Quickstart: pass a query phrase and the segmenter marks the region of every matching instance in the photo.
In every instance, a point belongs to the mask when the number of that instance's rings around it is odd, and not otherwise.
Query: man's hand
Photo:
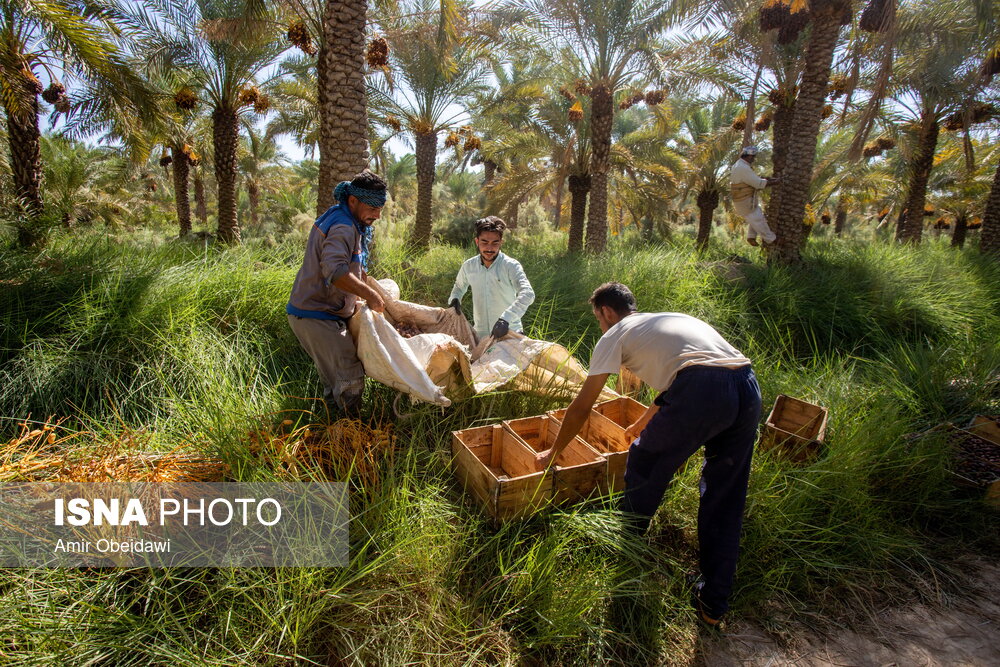
[[[625,434],[627,442],[629,444],[639,437],[644,427],[643,420],[641,419],[626,427]]]
[[[461,308],[460,300],[456,298],[450,302],[449,306],[453,308],[458,315],[463,315],[463,312]]]
[[[779,176],[774,176],[766,178],[766,182],[765,187],[769,187],[775,184],[780,183],[781,179]]]
[[[506,336],[509,331],[509,323],[503,319],[498,319],[492,328],[491,335],[497,340],[499,340]]]
[[[537,471],[543,471],[547,469],[552,461],[553,457],[553,449],[548,449],[536,454],[535,459],[535,466]]]
[[[379,313],[384,313],[385,304],[382,298],[375,290],[371,290],[371,293],[365,299],[368,306],[372,311]]]

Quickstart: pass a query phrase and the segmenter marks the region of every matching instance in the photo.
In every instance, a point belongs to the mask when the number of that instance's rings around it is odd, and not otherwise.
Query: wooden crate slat
[[[502,428],[498,428],[498,424],[490,427],[490,465],[494,468],[502,468]]]
[[[465,445],[458,434],[453,434],[453,469],[465,488],[483,503],[489,503],[498,481],[493,472],[483,464],[476,454]]]
[[[501,467],[512,477],[519,477],[536,473],[534,459],[534,452],[517,439],[515,435],[503,428],[501,439],[501,452],[502,460]]]
[[[548,474],[554,479],[553,486],[553,500],[557,503],[572,502],[588,496],[596,489],[603,488],[602,482],[606,479],[607,463],[599,453],[577,436],[569,443],[556,460],[556,466],[549,469]],[[554,443],[561,423],[547,415],[540,417],[504,421],[504,426],[528,448],[537,453],[551,447]],[[521,435],[522,431],[531,438],[527,440]],[[539,437],[534,437],[536,430],[540,430]]]
[[[593,411],[587,423],[589,437],[584,438],[591,446],[600,451],[606,453],[627,452],[631,443],[627,440],[624,428],[599,412]]]
[[[979,437],[989,441],[1000,446],[1000,418],[981,415],[976,415],[971,422],[967,430],[972,432]]]

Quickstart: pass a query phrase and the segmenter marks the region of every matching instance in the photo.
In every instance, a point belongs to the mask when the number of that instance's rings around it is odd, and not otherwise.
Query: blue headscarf
[[[347,195],[352,195],[367,205],[375,207],[383,207],[386,201],[386,190],[371,190],[354,186],[348,181],[341,181],[334,190],[334,198],[343,208],[347,208]],[[369,257],[369,249],[374,233],[374,226],[362,224],[348,211],[355,227],[361,237],[361,247],[358,259],[363,269],[367,272]],[[328,215],[332,215],[335,209],[331,208],[317,219],[316,225],[320,225]]]

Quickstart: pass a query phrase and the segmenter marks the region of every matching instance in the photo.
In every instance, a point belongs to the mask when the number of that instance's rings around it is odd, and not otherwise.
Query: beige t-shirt
[[[626,367],[657,392],[666,391],[680,370],[693,365],[732,368],[741,367],[752,363],[731,345],[709,324],[691,316],[679,313],[635,313],[624,318],[605,333],[595,347],[592,355],[589,374],[594,375],[619,372],[621,365]]]

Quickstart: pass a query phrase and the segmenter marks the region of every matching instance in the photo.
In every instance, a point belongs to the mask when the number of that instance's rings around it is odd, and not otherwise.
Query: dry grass
[[[266,427],[249,433],[251,451],[263,457],[278,469],[295,478],[316,477],[336,481],[351,481],[357,489],[372,495],[381,487],[382,471],[392,469],[397,449],[395,437],[390,424],[369,425],[355,419],[341,419],[328,424],[312,423],[289,430],[294,421],[286,419],[275,429]]]
[[[146,452],[153,437],[149,433],[127,429],[109,437],[86,431],[70,432],[60,426],[60,422],[47,421],[39,427],[26,421],[20,424],[21,433],[0,446],[0,481],[100,482],[132,481],[165,483],[222,481],[230,468],[224,463],[192,451],[190,445],[184,445],[170,452]]]

